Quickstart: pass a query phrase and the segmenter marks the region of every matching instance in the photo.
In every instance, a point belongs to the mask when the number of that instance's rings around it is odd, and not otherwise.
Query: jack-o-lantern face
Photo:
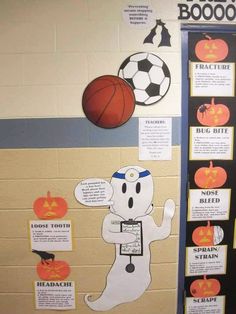
[[[194,180],[197,186],[201,188],[207,189],[212,188],[216,188],[220,187],[224,185],[227,179],[227,174],[225,170],[221,167],[214,167],[212,161],[210,161],[210,166],[208,167],[202,167],[197,170],[194,176]]]
[[[220,291],[221,287],[221,286],[220,282],[216,279],[207,279],[205,275],[203,279],[198,279],[193,281],[190,287],[190,292],[193,297],[200,297],[198,298],[205,297],[209,297],[218,295]]]
[[[43,219],[50,219],[61,218],[66,214],[68,206],[67,207],[67,202],[61,197],[52,197],[48,191],[47,196],[48,197],[41,197],[35,200],[33,207],[34,211],[38,218]]]
[[[192,240],[196,246],[213,246],[218,244],[223,240],[224,234],[223,229],[219,226],[211,226],[209,220],[207,226],[200,226],[196,228],[195,229],[192,234]]]
[[[198,59],[204,62],[216,62],[224,60],[227,57],[228,53],[228,46],[227,44],[224,40],[220,39],[213,39],[209,36],[205,35],[206,39],[205,39],[198,41],[195,47],[195,53]]]
[[[228,121],[230,117],[230,112],[228,108],[228,107],[223,104],[215,104],[214,102],[214,98],[211,99],[211,104],[204,104],[199,107],[197,111],[197,118],[199,122],[203,125],[208,126],[220,126],[225,125]]]
[[[65,279],[69,276],[70,272],[70,266],[65,261],[55,260],[53,261],[48,261],[43,263],[41,262],[37,264],[37,272],[40,279],[48,281],[60,281]]]

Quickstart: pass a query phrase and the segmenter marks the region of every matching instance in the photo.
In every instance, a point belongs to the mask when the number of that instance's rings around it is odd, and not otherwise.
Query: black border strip
[[[178,303],[177,314],[181,314],[184,313],[185,299],[185,290],[184,286],[185,280],[185,266],[186,250],[185,246],[186,240],[187,207],[188,187],[188,143],[189,139],[188,128],[188,101],[189,89],[188,66],[188,37],[190,32],[220,32],[224,33],[235,32],[236,34],[236,25],[222,24],[181,24],[181,36],[182,44],[181,42],[182,64],[182,110],[181,117],[182,115],[181,128],[181,189],[180,212],[180,223],[179,246],[178,275]]]

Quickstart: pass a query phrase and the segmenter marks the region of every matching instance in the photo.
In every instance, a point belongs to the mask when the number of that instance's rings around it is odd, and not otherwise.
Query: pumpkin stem
[[[215,105],[214,98],[214,96],[211,100],[211,105]]]
[[[210,221],[207,222],[207,227],[210,227]]]
[[[51,199],[51,194],[49,190],[47,193],[47,198],[50,199]]]
[[[213,162],[211,160],[210,163],[209,168],[213,168]]]
[[[205,280],[207,280],[206,275],[204,275],[203,278]]]
[[[207,38],[209,40],[213,39],[208,35],[205,33],[204,32],[205,38]]]

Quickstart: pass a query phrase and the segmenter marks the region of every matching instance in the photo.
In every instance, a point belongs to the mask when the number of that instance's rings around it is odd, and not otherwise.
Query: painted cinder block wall
[[[74,250],[70,252],[58,252],[56,256],[69,262],[72,270],[69,279],[76,282],[77,309],[69,313],[89,314],[93,313],[84,303],[83,298],[86,293],[92,293],[97,297],[104,288],[106,275],[114,259],[114,248],[112,244],[106,244],[101,237],[101,227],[107,208],[87,208],[79,204],[74,197],[74,188],[80,180],[91,177],[100,177],[108,180],[115,171],[125,165],[139,165],[150,170],[154,178],[155,190],[153,203],[155,207],[154,216],[157,223],[161,224],[163,203],[168,198],[173,198],[176,204],[176,209],[171,236],[166,240],[154,242],[151,246],[151,261],[152,283],[144,295],[135,302],[118,306],[108,313],[147,314],[176,314],[178,257],[180,158],[180,144],[172,145],[172,161],[138,161],[138,147],[103,147],[39,148],[26,147],[21,142],[23,148],[0,148],[0,314],[8,314],[58,313],[54,311],[39,311],[34,310],[33,281],[38,279],[35,268],[39,258],[30,252],[28,232],[28,220],[36,218],[32,209],[33,200],[50,190],[52,194],[65,197],[69,205],[69,211],[65,218],[72,220]],[[131,28],[124,23],[121,13],[125,5],[133,3],[143,3],[145,1],[101,0],[0,0],[0,118],[4,123],[13,119],[56,118],[84,117],[81,105],[81,98],[84,88],[95,77],[106,74],[116,74],[119,66],[126,57],[133,53],[143,51],[153,51],[165,60],[171,72],[171,87],[165,98],[156,105],[147,107],[136,107],[133,117],[180,117],[181,108],[180,61],[180,25],[177,19],[177,9],[176,0],[148,1],[156,11],[157,17],[165,21],[171,35],[171,47],[157,47],[157,43],[143,45],[143,40],[149,31]],[[10,128],[5,127],[2,137],[5,143],[12,137]]]

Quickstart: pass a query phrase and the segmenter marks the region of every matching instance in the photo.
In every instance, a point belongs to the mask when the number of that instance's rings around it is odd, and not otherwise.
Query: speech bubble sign
[[[154,9],[150,6],[152,5],[146,4],[141,5],[139,4],[134,4],[132,5],[128,5],[123,9],[122,13],[124,21],[130,26],[134,28],[141,29],[147,28],[148,27],[153,24],[154,24],[156,15]]]
[[[112,205],[113,203],[111,200],[113,193],[113,189],[110,183],[103,179],[95,178],[90,178],[82,181],[76,186],[75,191],[75,196],[78,201],[82,204],[86,206],[92,206],[90,207]]]

